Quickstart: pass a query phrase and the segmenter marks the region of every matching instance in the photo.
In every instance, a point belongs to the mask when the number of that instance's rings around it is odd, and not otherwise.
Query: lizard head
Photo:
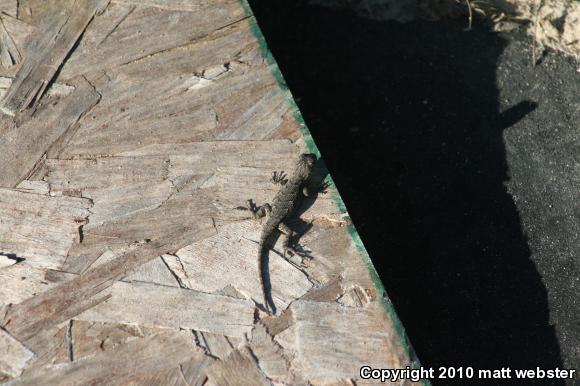
[[[305,177],[305,178],[309,176],[317,160],[316,155],[307,153],[304,153],[300,155],[297,165],[296,174]]]

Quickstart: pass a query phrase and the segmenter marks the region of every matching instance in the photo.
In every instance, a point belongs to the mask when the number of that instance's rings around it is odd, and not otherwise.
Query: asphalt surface
[[[575,368],[580,371],[580,165],[580,63],[555,53],[547,53],[534,68],[531,63],[531,40],[521,32],[497,34],[478,21],[472,31],[465,31],[466,20],[401,23],[365,20],[352,13],[305,5],[299,1],[249,0],[259,24],[308,125],[423,365],[428,366],[471,366],[477,369]],[[580,380],[560,381],[543,379],[525,384],[580,385]],[[485,381],[485,384],[513,384],[515,380]],[[437,380],[434,385],[469,383]]]

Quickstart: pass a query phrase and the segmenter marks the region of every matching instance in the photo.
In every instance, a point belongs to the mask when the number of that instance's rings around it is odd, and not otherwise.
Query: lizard
[[[304,256],[295,250],[291,243],[296,234],[288,225],[288,221],[298,208],[304,196],[310,196],[309,187],[311,175],[317,158],[314,154],[302,153],[299,158],[293,172],[287,180],[283,172],[278,174],[274,171],[272,179],[274,183],[278,183],[282,186],[275,196],[271,205],[267,203],[257,208],[253,204],[251,199],[247,201],[248,209],[253,213],[255,220],[267,216],[266,222],[263,226],[258,245],[259,255],[258,255],[262,289],[263,293],[265,310],[270,314],[275,313],[275,306],[272,299],[268,270],[268,244],[278,229],[284,236],[283,246],[285,258],[288,252]],[[324,192],[324,186],[321,191]]]

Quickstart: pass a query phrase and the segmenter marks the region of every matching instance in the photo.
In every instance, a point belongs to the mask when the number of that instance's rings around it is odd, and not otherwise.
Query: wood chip
[[[338,302],[346,306],[357,307],[362,307],[368,304],[371,300],[369,296],[363,288],[357,285],[355,285],[350,288],[346,290],[344,294],[338,299]]]
[[[258,363],[261,370],[266,374],[269,379],[283,383],[291,384],[304,383],[305,380],[292,373],[290,367],[290,362],[286,356],[282,347],[272,339],[263,325],[257,324],[252,331],[252,337],[249,346]]]
[[[16,18],[18,6],[18,0],[3,0],[0,4],[0,13],[3,13],[9,15]]]
[[[319,288],[315,288],[310,291],[304,296],[301,298],[304,300],[321,301],[330,302],[335,302],[342,294],[344,292],[342,286],[342,278],[340,275],[331,279],[326,283],[320,286]]]
[[[19,50],[14,41],[10,35],[5,27],[1,16],[0,19],[0,64],[4,67],[10,67],[21,62],[21,55]]]
[[[4,306],[11,304],[17,304],[22,302],[53,287],[55,284],[45,279],[45,270],[35,268],[25,264],[17,264],[0,269],[0,283],[3,283],[0,287],[0,309]]]
[[[38,181],[24,180],[18,184],[16,188],[20,191],[27,193],[33,193],[43,195],[49,195],[50,191],[50,186],[44,181]]]
[[[59,269],[64,262],[69,249],[73,243],[79,236],[79,227],[86,223],[89,215],[90,200],[67,197],[53,197],[0,188],[0,249],[3,254],[14,254],[16,258],[26,259],[26,264],[39,268],[50,268]]]
[[[375,302],[373,307],[360,308],[348,307],[336,303],[316,302],[301,300],[293,303],[292,308],[295,320],[298,360],[293,363],[296,367],[298,372],[311,381],[337,378],[358,379],[360,367],[367,365],[373,368],[403,368],[409,364],[409,358],[405,356],[403,349],[400,345],[399,340],[381,306]]]
[[[13,115],[38,101],[49,83],[65,58],[96,12],[107,4],[109,0],[87,0],[79,4],[78,0],[60,0],[43,19],[37,31],[31,39],[31,43],[27,46],[25,55],[26,59],[22,64],[10,89],[0,105],[0,109],[7,114]]]
[[[202,386],[206,385],[207,377],[206,370],[210,365],[216,361],[215,359],[205,355],[201,361],[197,360],[191,360],[181,364],[180,366],[180,370],[188,386]]]
[[[126,5],[131,9],[123,18],[110,17],[109,12],[119,12],[110,7],[102,16],[98,16],[88,29],[75,50],[63,68],[60,75],[61,79],[68,79],[90,71],[104,69],[125,64],[180,46],[188,44],[214,31],[245,18],[245,13],[239,3],[235,0],[220,1],[220,6],[216,6],[210,2],[196,0],[190,3],[201,5],[199,12],[181,12],[158,8]],[[107,31],[104,37],[97,39],[95,35],[101,35],[103,31]],[[165,31],[161,35],[158,31]]]
[[[232,386],[255,385],[257,386],[270,384],[258,368],[257,364],[250,351],[246,347],[232,351],[224,360],[217,361],[207,368],[208,379],[212,384],[224,386]]]
[[[167,331],[166,329],[158,328],[149,328],[137,325],[107,323],[91,322],[76,320],[71,321],[71,336],[72,356],[75,361],[80,359],[98,354],[104,351],[113,352],[119,347],[133,340],[153,336]]]
[[[151,377],[151,374],[159,373],[178,366],[182,363],[191,360],[203,360],[204,354],[197,349],[189,337],[178,332],[168,332],[130,341],[125,344],[118,346],[116,350],[101,352],[85,359],[56,367],[50,366],[37,370],[13,381],[13,385],[24,385],[89,384],[95,384],[106,379],[108,385],[123,385],[134,380]]]
[[[21,343],[0,327],[0,382],[4,379],[18,377],[27,365],[27,364],[34,355],[34,353],[28,349]]]
[[[26,342],[27,346],[33,348],[36,355],[31,361],[25,370],[24,375],[31,373],[42,367],[49,365],[57,365],[69,362],[69,347],[67,343],[68,322],[61,326],[53,326],[41,331],[31,339]]]
[[[74,319],[91,321],[121,323],[133,323],[150,327],[165,327],[200,330],[212,333],[238,337],[242,337],[253,328],[254,308],[253,302],[184,289],[156,285],[145,283],[133,283],[117,282],[105,293],[111,295],[110,299],[78,315]]]
[[[208,332],[194,331],[198,344],[206,350],[206,352],[218,358],[224,358],[229,355],[234,348],[228,337],[223,335],[210,333]]]
[[[154,209],[161,206],[174,192],[174,186],[170,180],[165,180],[161,181],[154,181],[123,184],[113,184],[107,187],[82,189],[83,196],[91,199],[94,204],[91,213],[90,222],[85,229],[90,233],[91,229],[110,223],[123,220],[123,218],[136,215],[140,212]]]
[[[45,162],[49,173],[45,179],[51,186],[51,190],[55,192],[66,190],[103,188],[141,182],[149,182],[162,181],[168,177],[169,160],[165,157],[116,157],[112,158],[100,158],[92,160],[56,160],[50,159]]]
[[[87,81],[79,78],[75,84],[76,90],[65,98],[58,100],[55,105],[44,105],[31,118],[26,120],[19,126],[12,122],[4,120],[0,122],[5,127],[0,127],[0,186],[7,187],[14,187],[24,180],[50,146],[62,136],[79,118],[83,114],[98,102],[99,96]],[[15,88],[14,82],[10,90]]]
[[[0,324],[22,342],[32,338],[41,331],[70,319],[75,316],[107,299],[109,295],[97,295],[128,273],[148,261],[165,253],[173,253],[198,237],[203,237],[204,230],[214,229],[206,226],[202,222],[193,228],[175,228],[172,236],[159,240],[155,240],[132,249],[111,261],[95,268],[55,287],[37,296],[9,308]]]
[[[132,273],[124,278],[124,281],[131,281],[142,282],[166,286],[179,287],[179,283],[162,258],[158,257],[140,266]]]
[[[25,52],[25,47],[31,36],[36,30],[34,26],[17,19],[15,15],[0,14],[0,19],[5,29],[8,34],[21,55]]]
[[[212,201],[217,200],[215,191],[204,191],[195,196],[171,199],[161,205],[150,210],[136,212],[122,218],[117,221],[100,225],[85,232],[82,243],[73,244],[62,270],[78,273],[83,272],[100,256],[108,250],[112,250],[118,257],[120,251],[126,250],[129,246],[155,239],[162,240],[170,240],[186,230],[186,234],[190,234],[190,243],[215,234],[215,222],[212,218],[218,214],[216,206],[211,206]]]
[[[273,315],[264,317],[260,321],[266,328],[267,332],[273,337],[289,328],[294,322],[291,308],[288,308],[281,313],[278,317]]]

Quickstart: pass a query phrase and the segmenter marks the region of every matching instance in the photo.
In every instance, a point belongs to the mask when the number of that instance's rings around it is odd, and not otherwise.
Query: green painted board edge
[[[286,83],[275,59],[269,49],[265,39],[250,6],[246,0],[239,0],[249,20],[251,30],[258,42],[263,57],[276,81],[285,94],[296,121],[297,122],[309,151],[320,157],[321,155]],[[411,360],[413,368],[420,368],[420,362],[415,352],[405,331],[404,327],[397,314],[392,303],[389,298],[369,255],[359,235],[351,221],[347,228],[349,233],[367,268],[386,312],[391,319],[402,346],[407,352]],[[338,193],[334,193],[332,196],[340,211],[346,213],[346,207],[342,199]],[[431,385],[430,380],[422,380],[422,384],[425,386]],[[334,186],[330,175],[328,173],[327,182]]]

